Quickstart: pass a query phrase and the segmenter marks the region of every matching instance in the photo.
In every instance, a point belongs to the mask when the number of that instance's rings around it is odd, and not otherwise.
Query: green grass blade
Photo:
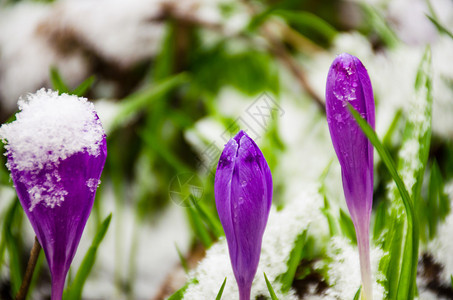
[[[386,203],[383,201],[378,204],[375,215],[374,227],[373,228],[373,238],[376,242],[378,240],[382,232],[386,225],[387,214],[387,210]]]
[[[292,24],[304,27],[307,31],[316,32],[322,35],[326,40],[331,41],[336,36],[337,32],[335,28],[327,22],[321,18],[316,15],[306,11],[285,10],[281,9],[277,9],[271,13],[278,16],[280,16],[288,22]]]
[[[183,268],[186,274],[188,274],[189,270],[188,264],[186,259],[182,253],[181,252],[179,248],[175,242],[175,247],[179,258],[180,260],[181,265]]]
[[[367,20],[367,23],[372,30],[375,31],[380,38],[388,47],[393,48],[397,46],[400,42],[398,37],[389,25],[386,18],[379,12],[377,8],[369,4],[361,3],[360,6],[363,10],[364,16]]]
[[[69,89],[65,82],[63,80],[58,70],[55,66],[52,66],[50,69],[50,79],[54,90],[56,90],[61,94],[65,93],[69,93],[70,90]]]
[[[282,284],[282,288],[281,289],[284,294],[289,291],[291,287],[298,267],[303,255],[303,250],[305,243],[307,239],[307,233],[306,229],[303,233],[298,236],[296,240],[293,248],[290,254],[289,261],[288,259],[287,266],[288,266],[287,270],[279,279]]]
[[[383,141],[383,145],[388,146],[390,145],[392,137],[396,130],[398,126],[397,126],[401,118],[402,114],[402,110],[400,109],[398,109],[391,124],[384,137],[382,143]]]
[[[222,285],[216,297],[216,300],[221,300],[222,295],[226,284],[227,279],[225,276],[225,280],[224,280]]]
[[[161,81],[157,83],[150,88],[136,93],[124,99],[121,103],[121,107],[119,113],[116,115],[112,125],[112,131],[117,128],[123,125],[135,114],[143,110],[155,101],[162,98],[164,95],[182,84],[186,83],[190,79],[185,73],[181,73]]]
[[[353,300],[360,300],[360,298],[362,286],[361,285],[354,296]]]
[[[413,175],[416,181],[412,189],[412,203],[420,203],[421,192],[425,170],[429,155],[431,139],[432,98],[431,89],[431,52],[429,47],[427,47],[421,61],[418,69],[414,87],[416,97],[410,114],[417,116],[416,118],[409,118],[405,134],[403,138],[403,143],[407,141],[410,142],[415,140],[420,145],[415,157],[406,157],[401,160],[404,164],[408,160],[415,159],[419,160],[421,167],[413,169]],[[419,233],[419,222],[415,210],[412,224],[408,222],[408,232],[406,237],[403,255],[402,268],[398,288],[398,299],[414,299],[416,292],[416,281],[418,261]]]
[[[263,273],[264,275],[267,287],[272,300],[278,300],[278,299],[271,284],[268,279],[265,273]]]
[[[192,195],[189,197],[191,198],[191,202],[198,212],[204,221],[212,232],[217,238],[224,235],[224,232],[221,224],[219,219],[214,216],[209,210]]]
[[[379,140],[375,132],[369,125],[366,120],[362,118],[360,114],[348,103],[348,107],[354,118],[364,133],[376,149],[387,168],[395,183],[401,196],[405,210],[407,219],[407,232],[403,257],[408,257],[411,259],[403,259],[401,268],[400,279],[398,285],[397,299],[412,299],[414,293],[416,288],[416,277],[418,258],[418,247],[419,235],[418,220],[416,217],[414,206],[404,183],[398,173],[392,158],[386,149]]]
[[[321,208],[321,211],[326,218],[328,223],[329,228],[330,236],[334,236],[338,234],[339,229],[337,228],[337,224],[336,220],[330,211],[330,208],[328,200],[326,196],[324,194],[324,206],[325,207]]]
[[[155,134],[148,134],[149,132],[143,129],[139,134],[149,148],[153,150],[157,154],[165,161],[171,166],[179,173],[191,173],[191,168],[184,163],[174,152],[172,148],[168,146],[165,142],[161,141]]]
[[[181,300],[184,298],[184,294],[187,289],[188,288],[190,284],[195,284],[199,282],[195,279],[192,280],[188,282],[181,288],[168,298],[167,300]]]
[[[199,239],[206,248],[208,248],[212,245],[213,241],[203,223],[202,219],[195,208],[189,206],[187,209],[189,216],[189,221],[197,238]]]
[[[105,235],[109,227],[112,216],[111,213],[101,224],[97,231],[92,243],[86,254],[76,275],[71,285],[65,290],[64,295],[64,300],[77,300],[81,298],[83,287],[91,271],[96,259],[97,250]]]
[[[355,229],[352,221],[350,217],[341,209],[340,210],[339,216],[340,215],[339,221],[340,227],[344,235],[355,245],[357,244],[357,241]]]
[[[386,286],[387,291],[388,289],[388,299],[395,299],[397,294],[399,278],[401,271],[401,264],[402,242],[404,238],[405,224],[404,220],[401,218],[396,218],[396,216],[392,216],[390,220],[394,220],[388,230],[383,248],[383,250],[391,254],[384,257],[380,264],[380,269],[384,271],[382,272],[387,275]]]
[[[433,24],[437,29],[439,33],[444,34],[448,36],[453,39],[453,34],[443,25],[436,19],[434,17],[427,15],[426,15],[427,17]]]
[[[414,208],[411,199],[403,181],[398,173],[393,160],[388,151],[382,144],[379,140],[374,130],[370,126],[365,119],[363,119],[359,113],[348,103],[348,107],[354,118],[366,136],[370,141],[377,151],[388,170],[398,189],[401,195],[402,200],[408,217],[408,222],[412,223],[414,215]]]
[[[92,86],[96,79],[96,76],[92,75],[81,83],[80,85],[73,90],[72,89],[71,94],[79,96],[79,97],[84,95],[88,89]]]
[[[17,224],[19,217],[21,207],[18,200],[12,202],[12,206],[8,209],[8,213],[5,218],[3,237],[5,241],[6,250],[8,251],[9,261],[9,266],[12,294],[16,295],[21,285],[23,277],[22,276],[22,262],[20,254],[20,248],[19,239],[14,229],[17,228]]]

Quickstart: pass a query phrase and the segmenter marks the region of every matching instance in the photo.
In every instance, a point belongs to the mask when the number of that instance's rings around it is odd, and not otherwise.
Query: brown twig
[[[263,35],[268,41],[270,45],[270,50],[276,57],[280,59],[285,66],[289,69],[296,78],[300,84],[320,108],[322,112],[325,112],[325,107],[324,103],[307,81],[305,74],[292,56],[289,54],[284,45],[279,39],[275,38],[269,30],[265,27],[262,28]]]
[[[22,283],[18,292],[15,298],[17,300],[25,300],[27,295],[28,291],[33,275],[36,264],[41,250],[41,246],[37,238],[35,236],[35,242],[31,251],[30,256],[24,277]]]

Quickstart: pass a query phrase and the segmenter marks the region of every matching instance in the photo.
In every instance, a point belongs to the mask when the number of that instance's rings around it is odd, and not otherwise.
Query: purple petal
[[[41,170],[37,175],[29,171],[18,171],[12,168],[11,173],[21,204],[29,219],[46,256],[52,276],[52,282],[53,296],[62,294],[65,278],[77,249],[82,234],[93,205],[96,190],[106,158],[106,142],[104,137],[99,156],[94,156],[83,152],[75,154],[59,162],[58,166]],[[51,176],[56,171],[61,179],[54,188],[67,191],[63,201],[51,208],[44,202],[39,203],[31,211],[32,201],[30,190],[24,182],[34,182],[38,185],[43,183],[46,177]]]
[[[347,108],[347,103],[351,104],[370,124],[374,128],[375,117],[373,92],[368,74],[361,62],[355,57],[346,53],[338,56],[332,64],[327,78],[326,95],[326,114],[334,148],[342,168],[343,185],[348,206],[354,222],[362,218],[364,213],[369,216],[371,212],[373,175],[373,147],[354,120]]]
[[[231,262],[242,299],[250,296],[250,288],[259,262],[262,240],[268,217],[272,200],[272,177],[268,166],[261,152],[253,140],[241,130],[235,137],[228,142],[220,158],[215,181],[215,196],[218,213],[225,232],[229,248]]]

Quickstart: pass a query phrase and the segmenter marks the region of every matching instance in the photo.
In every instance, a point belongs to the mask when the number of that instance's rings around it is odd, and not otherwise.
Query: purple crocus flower
[[[263,155],[257,145],[242,129],[238,134],[227,143],[221,155],[218,165],[215,178],[215,193],[216,205],[220,220],[223,226],[228,244],[230,257],[233,270],[239,289],[240,300],[250,300],[251,287],[259,262],[263,234],[266,226],[271,205],[273,188],[271,172]]]
[[[57,92],[48,91],[41,89],[35,94],[31,94],[25,99],[18,100],[20,112],[16,115],[16,121],[3,125],[0,129],[0,137],[6,144],[8,165],[21,204],[46,255],[52,279],[52,300],[61,299],[66,276],[74,256],[87,220],[91,211],[96,191],[106,158],[106,141],[104,131],[92,104],[85,99],[65,94],[59,96]]]
[[[365,136],[349,111],[347,106],[348,102],[355,109],[367,120],[371,127],[375,127],[375,111],[372,87],[367,71],[358,58],[347,53],[343,53],[336,57],[331,66],[327,77],[326,94],[326,115],[333,145],[341,166],[343,186],[346,201],[356,232],[360,259],[363,293],[367,300],[372,300],[370,260],[369,253],[369,228],[373,197],[373,146]]]

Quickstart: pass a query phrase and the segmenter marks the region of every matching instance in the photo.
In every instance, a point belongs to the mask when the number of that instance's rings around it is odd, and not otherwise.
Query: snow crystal
[[[78,152],[85,151],[91,155],[96,156],[100,154],[100,147],[104,134],[101,124],[97,117],[92,103],[86,101],[87,99],[65,94],[59,96],[57,92],[41,89],[34,94],[30,94],[24,99],[18,101],[20,112],[16,114],[17,120],[9,124],[5,124],[0,127],[0,138],[6,143],[7,155],[11,157],[13,164],[8,167],[22,171],[32,171],[41,169],[48,163],[58,164],[58,162]]]
[[[353,299],[355,294],[361,285],[361,274],[360,269],[359,256],[357,248],[352,246],[344,237],[333,237],[328,248],[328,255],[332,258],[332,262],[327,266],[329,267],[328,274],[329,282],[332,286],[326,292],[327,295],[340,299]],[[370,253],[371,265],[373,280],[373,299],[385,299],[385,288],[377,282],[383,279],[383,275],[378,272],[378,266],[380,261],[384,254],[382,249],[372,247]]]
[[[90,191],[94,193],[99,185],[100,185],[101,181],[99,179],[95,178],[91,178],[87,180],[86,184],[87,186],[90,190]]]
[[[56,170],[45,174],[44,181],[41,181],[39,177],[34,175],[30,178],[20,177],[19,180],[25,185],[30,196],[31,202],[30,206],[29,211],[32,211],[37,204],[44,201],[47,206],[53,208],[57,205],[64,201],[65,197],[68,193],[59,183],[61,180],[61,178]]]

